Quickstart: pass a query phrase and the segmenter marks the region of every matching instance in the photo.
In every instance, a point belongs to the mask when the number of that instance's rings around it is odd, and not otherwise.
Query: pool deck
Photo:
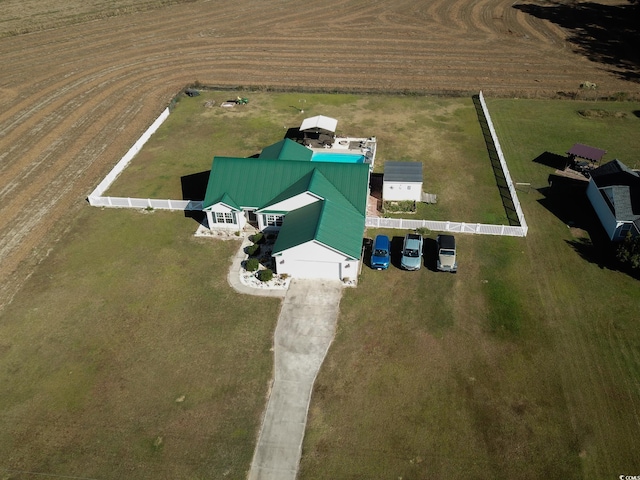
[[[365,155],[365,163],[369,164],[373,171],[375,158],[377,142],[375,137],[364,138],[358,137],[334,137],[331,143],[326,140],[315,142],[308,142],[307,147],[315,153],[328,153],[361,155]]]

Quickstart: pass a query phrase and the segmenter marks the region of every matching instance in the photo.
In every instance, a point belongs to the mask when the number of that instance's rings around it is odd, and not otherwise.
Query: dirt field
[[[509,0],[437,0],[380,2],[343,0],[330,4],[292,1],[264,2],[249,0],[222,3],[203,0],[185,3],[138,1],[100,2],[67,2],[66,10],[57,10],[54,2],[3,1],[3,20],[0,24],[0,61],[3,71],[0,84],[0,307],[8,302],[33,269],[63,235],[88,193],[186,83],[197,81],[210,85],[350,90],[472,93],[482,88],[487,95],[552,96],[560,92],[576,92],[582,81],[596,82],[600,96],[620,92],[640,96],[640,85],[624,79],[634,77],[627,62],[612,62],[607,52],[590,50],[588,42],[579,42],[570,26],[563,30],[562,2],[543,8]],[[610,8],[627,3],[608,1]],[[53,25],[63,25],[55,29],[40,30]]]

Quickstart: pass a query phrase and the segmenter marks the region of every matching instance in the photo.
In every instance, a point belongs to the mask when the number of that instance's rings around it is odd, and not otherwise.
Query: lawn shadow
[[[637,26],[640,19],[640,3],[636,4],[604,5],[594,2],[575,3],[553,2],[552,5],[541,5],[530,3],[513,5],[513,8],[534,16],[554,23],[568,32],[568,41],[575,45],[575,50],[594,62],[610,66],[609,71],[624,80],[637,82],[640,78],[640,34]]]
[[[363,240],[362,249],[363,247],[363,261],[364,265],[370,268],[371,268],[371,257],[372,253],[373,239],[365,237]]]
[[[299,129],[299,127],[291,127],[293,128],[288,128],[286,133],[285,134],[284,138],[292,140],[301,143],[304,137],[304,135]]]
[[[210,174],[210,170],[209,170],[181,177],[182,197],[183,200],[191,200],[200,201],[204,200]]]
[[[436,239],[425,237],[423,243],[423,247],[424,265],[428,270],[436,272],[437,270],[437,252],[438,252]]]
[[[401,261],[404,238],[403,236],[393,236],[391,239],[390,250],[391,248],[390,257],[390,261],[392,265],[401,270]]]
[[[182,197],[183,200],[187,200],[200,201],[204,200],[207,186],[210,174],[210,170],[205,171],[181,177]],[[206,215],[203,211],[197,210],[185,210],[184,212],[185,218],[191,218],[202,225],[206,225]]]
[[[635,110],[632,112],[636,117],[640,118],[640,110]]]
[[[473,101],[482,131],[493,172],[504,209],[510,226],[520,226],[520,222],[517,213],[513,199],[510,192],[504,172],[500,163],[499,156],[490,131],[488,123],[486,118],[478,95],[473,95]]]
[[[535,162],[557,170],[564,170],[567,166],[569,161],[566,156],[559,155],[551,152],[545,151],[533,160]]]
[[[536,189],[545,197],[537,201],[559,219],[567,226],[587,230],[594,227],[595,214],[590,204],[586,195],[587,182],[576,180],[570,178],[551,174],[548,179],[549,186]]]

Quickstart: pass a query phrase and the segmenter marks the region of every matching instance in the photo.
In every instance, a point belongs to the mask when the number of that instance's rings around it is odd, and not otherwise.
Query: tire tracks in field
[[[0,115],[0,279],[11,278],[22,262],[42,254],[56,224],[83,205],[84,197],[122,155],[181,87],[192,81],[221,86],[252,86],[381,91],[385,90],[429,92],[446,91],[530,92],[560,90],[586,77],[601,84],[607,74],[596,72],[588,62],[574,63],[576,57],[554,48],[559,29],[516,10],[506,0],[392,2],[343,0],[331,5],[305,4],[291,0],[271,5],[252,0],[240,0],[240,4],[190,3],[0,40],[0,62],[9,66],[0,81],[0,91],[7,92]],[[512,25],[510,35],[503,24]],[[521,61],[526,47],[526,63]]]

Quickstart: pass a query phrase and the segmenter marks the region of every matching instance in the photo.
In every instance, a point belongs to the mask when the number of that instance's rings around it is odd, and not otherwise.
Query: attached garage
[[[343,253],[337,251],[317,241],[313,240],[277,253],[274,258],[278,274],[286,274],[296,278],[338,279],[355,278],[355,273],[358,269],[358,259],[346,257]]]
[[[296,278],[329,279],[340,279],[340,264],[335,262],[328,262],[305,260],[299,259],[301,260],[291,260],[289,263],[289,268],[279,270],[286,270],[289,275]]]
[[[278,274],[285,274],[298,278],[353,279],[357,277],[364,227],[364,222],[360,215],[347,207],[327,201],[318,201],[289,213],[286,217],[273,250],[274,263]]]

